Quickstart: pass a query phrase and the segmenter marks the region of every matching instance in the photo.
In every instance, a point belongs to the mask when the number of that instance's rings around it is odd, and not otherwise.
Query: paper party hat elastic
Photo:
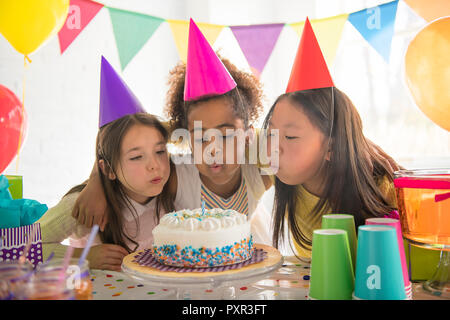
[[[335,87],[321,50],[309,20],[308,17],[305,22],[304,28],[295,59],[286,91],[286,93],[304,90],[328,87]]]
[[[120,76],[116,72],[107,60],[102,55],[101,65],[100,94],[99,127],[118,119],[129,114],[133,114],[145,111],[141,104]]]
[[[192,19],[190,20],[188,48],[184,94],[184,100],[187,101],[195,100],[203,96],[220,95],[234,89],[237,85],[233,78],[213,50],[206,39]]]

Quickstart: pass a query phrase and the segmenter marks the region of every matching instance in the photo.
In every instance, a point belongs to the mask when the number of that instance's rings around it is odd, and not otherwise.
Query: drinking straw
[[[86,245],[78,262],[78,266],[81,267],[85,260],[92,244],[97,233],[99,229],[99,225],[95,224],[92,228]]]
[[[64,276],[68,267],[70,260],[73,254],[74,248],[75,247],[69,246],[67,250],[66,251],[63,261],[63,266],[61,271],[59,275],[58,283],[61,284],[64,279]]]

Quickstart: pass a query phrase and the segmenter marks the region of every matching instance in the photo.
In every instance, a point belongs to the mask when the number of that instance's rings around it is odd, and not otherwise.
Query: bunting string
[[[120,60],[122,71],[130,62],[163,23],[169,24],[180,59],[186,62],[189,22],[182,20],[171,20],[140,13],[108,7],[100,3],[89,0],[70,0],[69,14],[63,27],[58,34],[61,53],[62,55],[99,12],[102,8],[106,8],[109,12]],[[312,19],[311,23],[328,65],[332,66],[341,38],[345,23],[349,22],[384,60],[389,63],[391,45],[399,0],[395,0],[372,8],[363,9],[357,12],[319,19]],[[257,77],[261,74],[275,46],[282,30],[286,27],[293,28],[300,38],[303,29],[304,21],[292,23],[282,23],[236,26],[227,26],[198,22],[197,24],[211,45],[213,45],[224,28],[229,28],[236,39],[251,69]],[[450,2],[445,0],[432,0],[440,4],[424,6],[420,1],[412,0],[402,0],[426,20],[450,14]]]

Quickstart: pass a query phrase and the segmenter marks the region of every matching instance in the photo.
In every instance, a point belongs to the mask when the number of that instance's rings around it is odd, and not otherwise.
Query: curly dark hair
[[[236,88],[222,95],[202,97],[198,100],[186,102],[184,100],[184,89],[186,68],[186,64],[183,62],[178,63],[170,72],[168,82],[170,87],[166,96],[166,105],[164,110],[166,114],[170,119],[170,127],[172,131],[179,128],[187,128],[187,116],[189,108],[195,104],[207,100],[225,96],[231,99],[235,115],[242,119],[246,127],[250,124],[257,120],[260,114],[263,110],[263,94],[262,85],[258,79],[252,74],[240,70],[227,59],[218,55],[221,60],[237,84]]]

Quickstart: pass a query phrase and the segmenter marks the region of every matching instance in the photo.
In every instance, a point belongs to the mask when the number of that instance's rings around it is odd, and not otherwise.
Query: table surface
[[[310,264],[301,261],[294,257],[284,257],[283,265],[277,270],[263,279],[253,283],[243,284],[236,287],[195,289],[183,294],[182,299],[191,300],[227,299],[230,289],[235,299],[250,300],[307,300],[309,288],[310,270]],[[179,294],[177,297],[177,290],[172,287],[158,287],[144,282],[140,282],[130,277],[125,272],[118,272],[92,269],[90,272],[93,286],[93,294],[94,300],[111,300],[115,299],[126,300],[161,300],[180,299]],[[442,298],[425,293],[422,288],[422,283],[413,283],[413,300],[436,300]]]

